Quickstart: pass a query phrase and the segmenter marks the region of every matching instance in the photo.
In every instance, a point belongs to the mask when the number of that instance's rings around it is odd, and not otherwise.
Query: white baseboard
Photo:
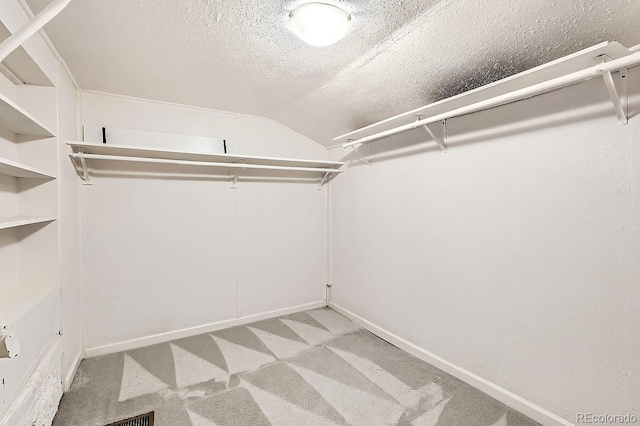
[[[365,329],[403,350],[420,359],[465,382],[499,401],[513,409],[546,426],[573,426],[573,424],[534,404],[487,380],[467,370],[455,365],[436,355],[404,339],[337,305],[329,301],[329,307],[353,321]]]
[[[211,332],[223,329],[290,314],[323,307],[328,306],[325,300],[278,310],[227,320],[153,335],[85,349],[85,357],[89,358],[133,349],[166,342],[173,340]]]
[[[65,393],[69,391],[72,382],[74,378],[78,368],[81,362],[85,357],[84,351],[79,351],[74,360],[70,369],[67,373],[63,380],[63,390]]]

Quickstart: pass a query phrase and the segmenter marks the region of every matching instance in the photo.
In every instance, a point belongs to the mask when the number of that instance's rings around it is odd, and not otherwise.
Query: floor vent
[[[131,418],[113,423],[106,426],[153,426],[154,422],[154,412],[148,413]]]

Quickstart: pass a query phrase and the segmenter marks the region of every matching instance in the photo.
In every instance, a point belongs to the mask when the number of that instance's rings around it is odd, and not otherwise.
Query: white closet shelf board
[[[44,137],[53,137],[54,133],[38,120],[0,92],[0,125],[17,134]]]
[[[27,178],[50,179],[54,179],[56,177],[43,171],[37,169],[33,167],[16,162],[0,158],[0,174],[13,177],[20,178]]]
[[[58,290],[59,287],[55,285],[45,285],[41,286],[31,286],[19,287],[14,290],[7,296],[0,299],[0,320],[3,326],[8,326],[9,328],[26,315],[46,297],[53,292]]]
[[[5,218],[0,218],[0,230],[41,223],[52,222],[57,219],[54,217],[44,217],[22,216],[15,216],[11,217]]]
[[[248,164],[274,166],[293,167],[316,168],[341,168],[345,163],[339,162],[268,157],[248,156],[225,154],[208,154],[169,150],[162,150],[149,148],[131,147],[102,144],[95,144],[80,142],[70,142],[66,143],[72,147],[74,152],[81,152],[86,154],[107,155],[114,156],[148,158],[222,163],[240,163],[244,162]]]
[[[604,42],[556,60],[464,93],[429,104],[364,127],[334,138],[335,141],[347,142],[353,139],[359,139],[380,132],[414,122],[417,116],[424,116],[429,117],[437,115],[525,88],[592,67],[606,61],[622,58],[633,53],[618,42]]]

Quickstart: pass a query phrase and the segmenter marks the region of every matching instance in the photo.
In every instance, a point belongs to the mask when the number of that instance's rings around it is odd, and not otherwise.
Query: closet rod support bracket
[[[80,167],[82,172],[81,176],[82,182],[83,185],[87,185],[89,186],[94,184],[90,181],[88,166],[85,158],[81,156],[79,159],[80,159]]]
[[[234,190],[238,190],[237,184],[239,176],[239,171],[241,170],[236,168],[235,170],[234,168],[231,177],[231,182],[230,189]],[[244,164],[245,160],[243,158],[241,161],[240,159],[240,164]]]
[[[323,186],[327,183],[330,176],[330,172],[326,172],[323,177],[319,185],[316,189],[317,190],[322,190]]]
[[[621,68],[618,72],[620,81],[619,88],[619,92],[616,86],[611,71],[607,70],[602,71],[603,80],[604,82],[616,115],[621,124],[624,125],[628,123],[628,99],[627,88],[628,72],[627,68]]]
[[[238,190],[237,183],[239,175],[238,169],[237,168],[233,174],[232,174],[231,178],[232,178],[231,182],[230,189],[234,190]]]
[[[353,145],[348,146],[356,153],[360,156],[360,158],[367,166],[371,166],[371,163],[368,157],[372,156],[371,155],[371,147],[370,143],[367,143],[368,151],[368,156],[363,154],[359,149],[363,144]],[[352,139],[348,139],[347,142],[349,143],[355,141]]]
[[[437,123],[427,124],[423,125],[423,127],[436,143],[443,152],[447,153],[447,133],[446,120],[441,120],[441,127],[437,130],[435,124]],[[416,120],[420,120],[426,118],[425,116],[418,115]]]

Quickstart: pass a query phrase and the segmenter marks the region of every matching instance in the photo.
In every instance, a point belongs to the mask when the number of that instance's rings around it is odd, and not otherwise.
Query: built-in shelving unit
[[[3,385],[3,402],[0,406],[0,423],[5,424],[4,418],[25,387],[59,339],[60,323],[59,260],[60,240],[58,194],[59,147],[57,138],[58,98],[57,79],[59,63],[47,49],[46,44],[39,34],[34,34],[25,45],[13,50],[0,64],[0,247],[0,345],[10,341],[14,350],[1,352],[10,359],[0,359],[0,375]],[[8,12],[0,16],[0,43],[15,33],[31,18],[19,8],[7,8]]]
[[[0,142],[5,149],[0,151],[0,176],[15,178],[13,184],[5,183],[0,191],[0,203],[11,207],[17,213],[9,216],[0,216],[0,233],[10,232],[9,237],[3,237],[3,241],[13,241],[13,247],[6,248],[5,253],[9,253],[14,250],[20,253],[21,260],[13,270],[4,270],[0,282],[0,294],[5,294],[0,300],[0,331],[5,333],[12,332],[14,327],[20,328],[20,320],[30,321],[28,317],[45,297],[57,288],[57,270],[44,265],[56,265],[57,251],[41,248],[57,246],[58,233],[54,230],[47,232],[43,230],[57,220],[57,182],[54,174],[44,170],[57,170],[57,141],[53,132],[37,118],[3,93],[0,93],[0,127],[5,129],[3,135],[13,134],[13,137],[3,137]],[[43,267],[44,273],[35,275],[46,275],[46,284],[36,285],[31,281],[32,271]],[[19,341],[29,339],[29,336],[15,335]],[[28,358],[40,357],[39,353],[26,354]],[[36,181],[26,185],[22,185],[22,180]],[[27,95],[37,97],[37,89]],[[24,89],[25,85],[18,85],[16,90]],[[35,167],[23,161],[45,167]],[[11,145],[15,145],[13,149],[6,149]],[[42,225],[39,227],[30,227],[30,225]],[[22,161],[16,161],[18,156]]]
[[[66,143],[73,148],[72,158],[79,160],[79,167],[82,171],[81,177],[88,182],[89,176],[86,160],[104,160],[149,163],[160,163],[223,168],[234,169],[234,178],[237,179],[237,170],[251,169],[308,172],[324,174],[321,181],[321,186],[327,181],[330,176],[339,174],[345,162],[267,157],[238,155],[228,154],[210,154],[136,147],[121,146],[70,141]]]
[[[32,408],[37,396],[28,389],[39,389],[46,380],[56,382],[56,377],[42,377],[34,373],[45,366],[47,359],[58,366],[60,361],[58,350],[61,333],[60,290],[60,258],[59,189],[60,149],[57,136],[60,116],[59,103],[64,101],[59,92],[60,62],[39,30],[67,4],[69,0],[54,0],[35,17],[24,1],[7,0],[0,21],[0,248],[0,345],[6,345],[0,353],[9,359],[0,359],[0,378],[2,382],[2,403],[0,407],[0,424],[21,424],[24,420],[19,413]]]

